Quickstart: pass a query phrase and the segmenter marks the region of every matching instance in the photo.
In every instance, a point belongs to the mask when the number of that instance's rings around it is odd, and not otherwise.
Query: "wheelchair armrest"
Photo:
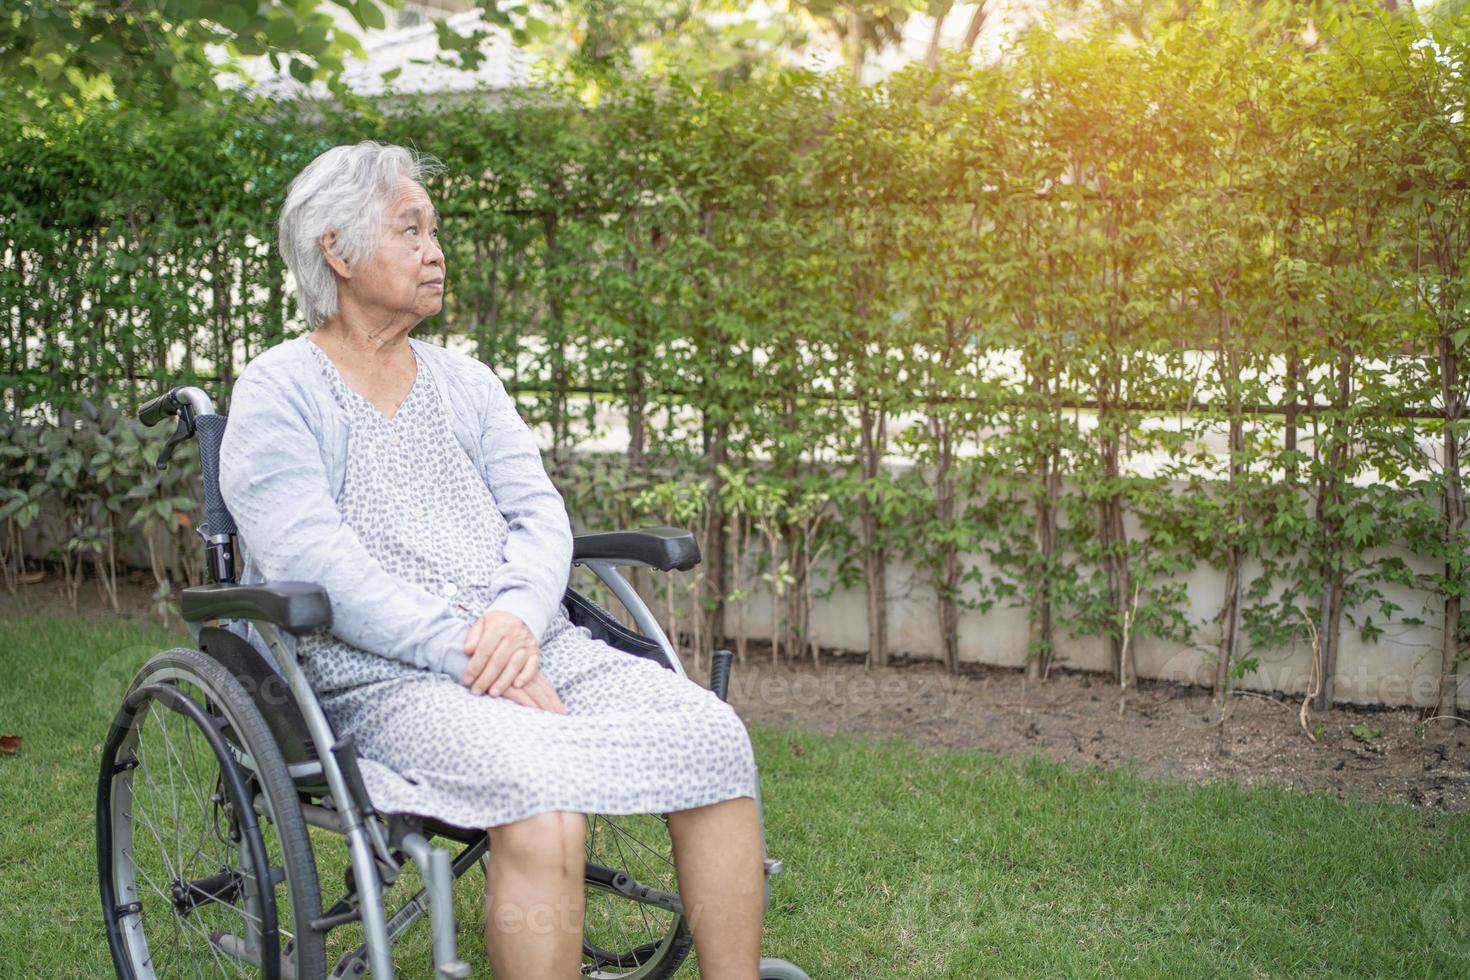
[[[186,588],[181,593],[182,617],[189,622],[217,619],[260,619],[274,623],[287,631],[298,635],[319,627],[330,625],[332,619],[329,599],[324,589],[314,583],[283,581],[252,585],[217,583]]]
[[[573,561],[601,560],[620,565],[643,565],[665,571],[673,569],[686,570],[698,564],[701,558],[698,542],[690,531],[666,526],[634,530],[605,532],[574,536]]]

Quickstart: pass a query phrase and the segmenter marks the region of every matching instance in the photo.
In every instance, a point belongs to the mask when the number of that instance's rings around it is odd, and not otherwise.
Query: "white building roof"
[[[399,29],[362,33],[351,19],[339,20],[338,27],[358,33],[367,55],[366,61],[348,57],[342,79],[355,94],[367,97],[434,92],[456,92],[480,89],[501,90],[524,87],[530,79],[533,56],[513,45],[507,32],[497,26],[485,24],[478,9],[444,16],[443,23],[460,35],[484,29],[489,35],[481,48],[485,56],[475,71],[467,71],[442,61],[435,21]],[[275,71],[266,58],[254,58],[244,62],[256,91],[273,98],[330,98],[330,92],[322,81],[304,85],[284,71]],[[227,74],[220,79],[221,86],[238,89],[250,84]],[[384,74],[398,72],[388,83],[383,80]]]

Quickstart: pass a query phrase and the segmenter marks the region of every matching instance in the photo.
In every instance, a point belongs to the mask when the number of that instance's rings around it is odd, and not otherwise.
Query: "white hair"
[[[320,154],[291,181],[278,225],[280,251],[295,280],[300,309],[309,327],[316,328],[338,312],[337,281],[318,241],[328,230],[336,232],[334,253],[351,265],[368,260],[378,243],[382,214],[400,183],[405,179],[421,185],[423,177],[443,170],[438,161],[400,146],[368,141],[334,147]]]

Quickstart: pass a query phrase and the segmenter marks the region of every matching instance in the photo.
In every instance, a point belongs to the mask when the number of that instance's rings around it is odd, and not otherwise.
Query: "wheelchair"
[[[161,470],[178,444],[196,439],[204,486],[207,584],[181,590],[181,608],[195,645],[158,652],[135,675],[102,745],[96,804],[96,841],[101,906],[115,971],[124,980],[216,976],[295,980],[394,976],[393,945],[426,912],[430,921],[432,971],[436,980],[468,977],[471,967],[457,955],[452,885],[489,853],[485,828],[463,829],[419,815],[378,812],[366,790],[351,739],[336,738],[295,657],[296,637],[332,622],[326,591],[304,581],[241,585],[235,579],[236,528],[218,489],[218,454],[226,422],[203,389],[181,385],[148,401],[138,412],[143,425],[178,420],[157,462]],[[582,977],[640,979],[673,977],[693,945],[677,889],[666,815],[608,816],[588,814]],[[635,630],[570,588],[564,600],[570,619],[613,647],[687,676],[675,649],[619,568],[689,569],[701,559],[697,543],[687,530],[657,528],[576,536],[573,562],[592,571],[633,617]],[[762,980],[807,980],[806,973],[784,960],[761,959]],[[726,698],[730,653],[713,654],[710,687]],[[269,650],[269,658],[237,631],[248,621]],[[766,898],[780,862],[765,856]],[[328,939],[338,949],[329,965]]]

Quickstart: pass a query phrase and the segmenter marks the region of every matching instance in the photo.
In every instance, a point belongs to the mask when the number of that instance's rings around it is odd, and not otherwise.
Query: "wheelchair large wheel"
[[[124,980],[193,977],[319,978],[325,973],[324,936],[309,925],[321,915],[319,885],[307,829],[293,782],[263,718],[241,684],[215,660],[196,650],[179,648],[155,655],[136,675],[103,747],[97,804],[97,837],[100,892],[108,938],[118,976]]]
[[[673,976],[692,948],[692,937],[687,920],[677,905],[677,885],[667,818],[655,815],[625,816],[589,815],[587,833],[587,879],[583,947],[583,975],[608,980],[659,980]]]

